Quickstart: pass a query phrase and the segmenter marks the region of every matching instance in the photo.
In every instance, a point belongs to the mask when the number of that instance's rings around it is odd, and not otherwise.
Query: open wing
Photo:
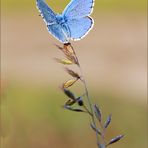
[[[85,17],[83,18],[75,19],[67,21],[66,25],[67,24],[68,25],[70,32],[70,38],[73,40],[78,40],[84,37],[86,36],[84,35],[88,35],[87,34],[91,29],[93,26],[93,19],[92,19],[89,17]]]
[[[56,21],[56,15],[52,10],[45,2],[44,0],[36,0],[36,2],[37,8],[38,8],[41,15],[46,24],[53,23],[57,22]]]
[[[69,31],[67,27],[66,26],[62,26],[59,24],[54,24],[52,25],[47,25],[47,28],[50,33],[57,39],[63,43],[68,43],[69,41]]]
[[[87,16],[88,16],[92,13],[94,4],[94,0],[71,0],[71,1],[64,10],[63,12],[63,16],[64,16],[68,19],[76,19],[81,18]]]
[[[51,35],[52,35],[57,39],[63,43],[67,43],[69,38],[69,31],[67,27],[65,26],[67,25],[62,25],[58,24],[58,23],[56,18],[57,14],[53,12],[51,8],[49,7],[48,6],[45,2],[44,0],[36,0],[36,4],[38,9],[39,9],[41,15],[46,24],[48,30]]]

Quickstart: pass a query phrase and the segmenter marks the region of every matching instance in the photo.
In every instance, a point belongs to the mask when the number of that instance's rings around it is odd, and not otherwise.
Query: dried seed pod
[[[58,45],[55,46],[62,51],[66,57],[68,59],[73,63],[79,65],[78,61],[73,48],[70,43],[66,43],[66,45],[65,43],[63,47],[62,47]]]
[[[63,48],[69,52],[69,53],[74,54],[74,51],[70,43],[66,44],[64,44]]]
[[[75,102],[76,104],[76,100],[72,100],[70,99],[64,104],[67,106],[72,106]]]
[[[79,79],[80,78],[79,74],[78,74],[72,70],[67,68],[65,68],[65,69],[69,75],[70,75],[75,78]]]
[[[110,145],[118,141],[124,137],[124,135],[121,135],[117,136],[114,138],[110,140],[110,141],[106,146]]]
[[[70,44],[64,44],[64,46],[62,47],[58,45],[56,45],[58,49],[60,49],[66,56],[70,55],[74,55],[74,53],[73,49],[72,49]]]
[[[78,109],[73,108],[69,106],[64,106],[64,108],[72,111],[79,112],[86,112],[84,110]]]
[[[99,121],[100,123],[102,118],[101,111],[97,105],[95,103],[94,107],[94,110],[96,117]]]
[[[78,79],[72,79],[67,81],[63,84],[63,88],[67,88],[73,85]]]
[[[107,128],[109,125],[111,121],[111,117],[113,116],[109,115],[107,118],[107,119],[105,123],[104,128]]]
[[[83,106],[84,104],[83,100],[79,100],[78,103],[79,106]]]
[[[78,97],[76,100],[79,106],[83,106],[84,104],[82,97]]]
[[[71,99],[75,101],[76,100],[75,96],[70,90],[63,88],[61,89],[64,91],[65,95],[69,97]]]
[[[57,45],[56,46],[63,52],[67,59],[68,59],[73,62],[73,63],[78,65],[78,61],[76,57],[75,53],[70,43],[66,43],[68,44],[64,44],[63,48]]]
[[[70,65],[74,63],[73,62],[67,59],[61,59],[55,58],[55,60],[59,63],[66,65]]]

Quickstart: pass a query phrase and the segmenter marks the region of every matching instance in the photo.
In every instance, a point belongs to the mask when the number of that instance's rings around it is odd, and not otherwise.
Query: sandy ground
[[[146,103],[146,78],[147,66],[146,39],[146,17],[129,14],[123,14],[103,15],[101,14],[97,16],[94,16],[95,22],[94,28],[86,38],[78,42],[72,42],[80,59],[83,70],[89,86],[93,86],[99,89],[104,89],[126,95],[141,96],[142,102]],[[62,66],[56,63],[53,59],[55,57],[61,57],[62,55],[53,44],[61,44],[49,35],[44,24],[36,12],[35,14],[22,15],[7,17],[2,17],[2,39],[1,37],[2,48],[1,52],[2,56],[1,62],[2,78],[5,81],[14,80],[22,83],[30,83],[42,85],[49,85],[54,84],[57,86],[67,77],[63,71]]]

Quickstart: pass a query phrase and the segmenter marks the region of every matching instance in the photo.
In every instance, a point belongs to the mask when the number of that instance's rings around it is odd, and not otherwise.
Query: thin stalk
[[[101,137],[104,145],[106,145],[105,136],[106,129],[104,127],[102,123],[102,122],[101,120],[100,125],[102,129],[102,132]]]
[[[91,100],[89,96],[88,90],[85,79],[83,75],[82,69],[77,56],[75,51],[72,45],[70,44],[71,47],[75,55],[79,69],[80,69],[81,77],[84,79],[82,81],[83,83],[86,95],[86,99],[87,98],[90,110],[91,117],[92,123],[93,123],[95,128],[97,129],[96,122],[95,123],[95,118],[94,114],[93,107]],[[99,144],[100,146],[99,136],[97,132],[95,132],[96,134],[96,138],[98,147],[100,147]]]
[[[93,123],[95,128],[97,129],[97,128],[94,115],[93,108],[91,100],[89,96],[88,90],[85,79],[83,75],[82,70],[80,64],[79,65],[79,66],[82,78],[83,78],[83,82],[82,80],[83,83],[86,95],[86,99],[87,98],[90,110],[92,120],[92,124]],[[96,134],[97,144],[101,143],[99,141],[99,136],[97,132],[95,132]]]
[[[89,111],[85,105],[83,105],[83,107],[90,116],[93,116],[91,112]]]

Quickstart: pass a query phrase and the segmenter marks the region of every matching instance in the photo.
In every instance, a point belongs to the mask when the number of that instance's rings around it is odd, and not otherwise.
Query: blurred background
[[[1,127],[0,131],[2,148],[85,148],[96,147],[96,141],[94,132],[89,128],[89,119],[87,115],[72,112],[65,110],[61,107],[67,99],[60,90],[59,87],[64,81],[70,78],[64,71],[62,65],[58,64],[52,59],[63,56],[54,44],[62,45],[48,33],[45,25],[36,8],[35,0],[27,0],[23,1],[15,0],[1,0],[1,91]],[[121,134],[125,134],[125,138],[119,142],[109,147],[120,148],[147,148],[147,118],[146,114],[147,92],[147,49],[147,34],[146,36],[147,27],[146,0],[96,0],[93,14],[92,15],[95,21],[94,29],[90,31],[89,35],[80,41],[72,43],[78,55],[87,83],[90,95],[94,102],[100,106],[104,116],[104,121],[110,112],[113,117],[112,122],[107,132],[107,138],[108,140],[117,135]],[[70,1],[68,0],[46,0],[53,10],[60,13]],[[81,90],[78,84],[75,90],[78,94]]]

